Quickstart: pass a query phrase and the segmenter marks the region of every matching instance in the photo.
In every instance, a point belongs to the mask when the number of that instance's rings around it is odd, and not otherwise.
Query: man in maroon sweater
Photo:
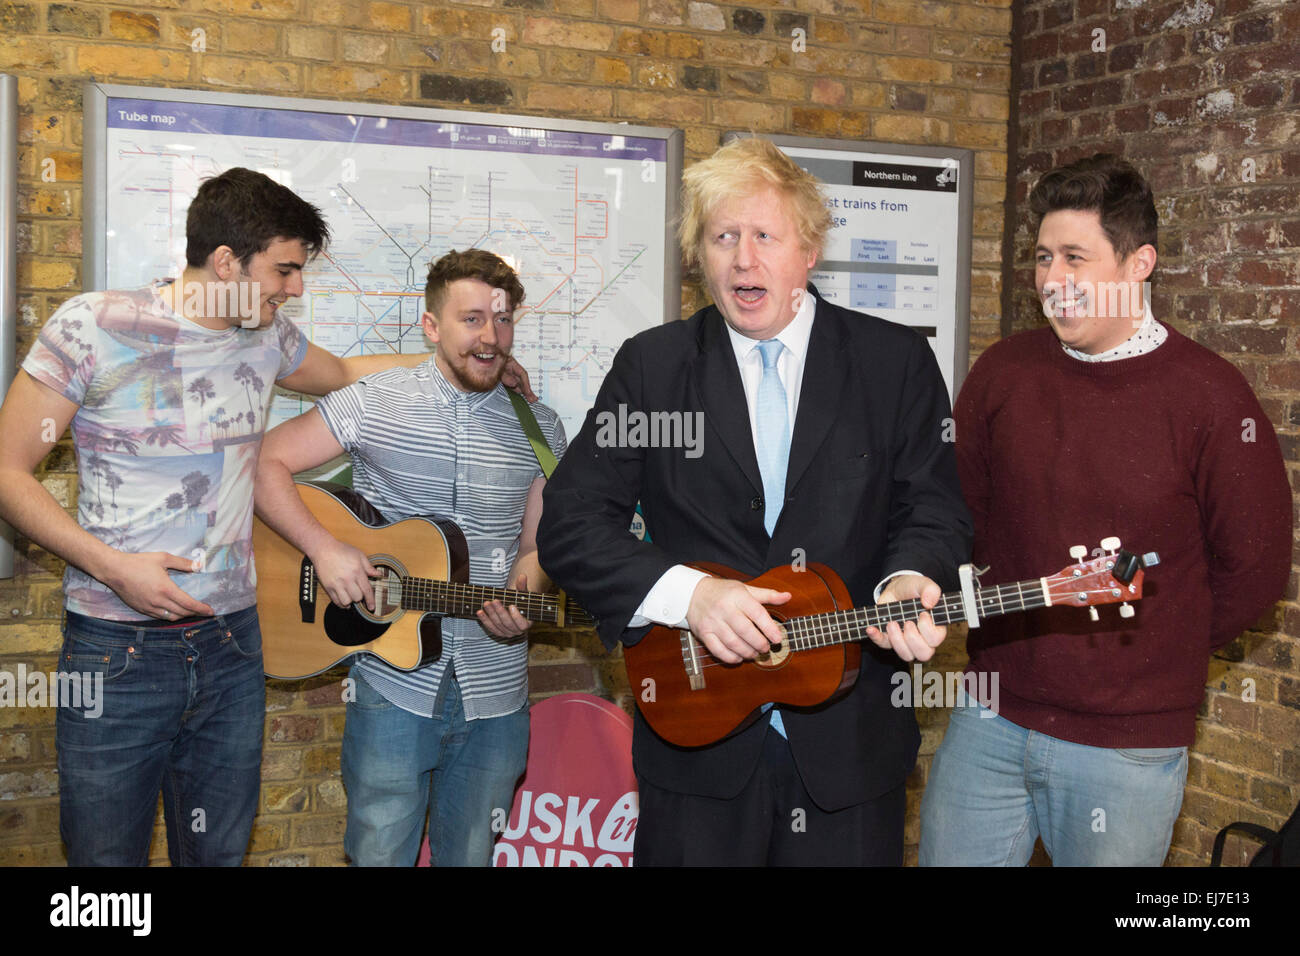
[[[1146,577],[1145,596],[1127,620],[1108,607],[1096,624],[1079,608],[1057,607],[984,621],[968,638],[973,685],[1000,689],[988,706],[957,706],[934,763],[922,805],[921,865],[1024,865],[1039,835],[1056,865],[1159,865],[1165,859],[1181,801],[1210,652],[1237,637],[1281,596],[1290,570],[1292,499],[1274,431],[1247,383],[1232,365],[1154,318],[1142,292],[1156,264],[1157,218],[1150,189],[1132,165],[1100,154],[1044,175],[1029,198],[1038,227],[1036,283],[1050,327],[1011,336],[988,349],[972,369],[955,406],[959,474],[975,526],[974,561],[991,566],[990,580],[1007,581],[1041,576],[1069,563],[1068,549],[1114,535],[1134,553],[1158,552],[1162,563]]]

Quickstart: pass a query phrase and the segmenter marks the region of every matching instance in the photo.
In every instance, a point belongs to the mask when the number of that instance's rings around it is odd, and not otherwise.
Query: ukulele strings
[[[867,608],[856,608],[790,619],[784,622],[790,652],[844,643],[864,637],[866,628],[875,627],[882,631],[888,623],[903,623],[916,620],[922,612],[929,611],[935,623],[941,625],[966,620],[964,601],[960,592],[946,592],[934,608],[926,608],[915,598]],[[978,594],[986,616],[1012,611],[1027,610],[1049,606],[1038,582],[1030,582],[1030,591],[1026,593],[1022,582],[980,588]],[[732,666],[716,660],[701,643],[697,651],[695,667]],[[687,634],[682,637],[682,654],[684,667],[691,668],[691,653]],[[1012,607],[1006,607],[1010,598]]]

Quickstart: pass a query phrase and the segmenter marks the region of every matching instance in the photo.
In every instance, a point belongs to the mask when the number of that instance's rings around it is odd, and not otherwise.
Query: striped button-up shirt
[[[431,358],[414,369],[395,368],[380,372],[322,398],[317,405],[329,430],[353,459],[353,486],[391,522],[419,515],[450,518],[460,526],[468,543],[471,584],[504,588],[516,556],[528,490],[542,471],[503,386],[486,393],[463,392],[449,384]],[[363,657],[358,665],[368,684],[398,707],[418,715],[432,715],[443,675],[452,664],[461,688],[466,720],[493,717],[518,711],[527,701],[527,638],[505,640],[488,635],[475,620],[445,618],[442,622],[443,653],[434,664],[406,673],[372,657]],[[555,411],[539,403],[532,406],[544,437],[559,459],[567,446],[563,427]]]

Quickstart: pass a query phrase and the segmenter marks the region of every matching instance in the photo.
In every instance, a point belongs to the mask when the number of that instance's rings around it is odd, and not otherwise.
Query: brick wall
[[[1153,304],[1154,314],[1234,362],[1252,383],[1281,440],[1294,488],[1300,489],[1300,363],[1295,360],[1300,319],[1300,107],[1300,5],[1282,0],[1053,0],[1028,1],[1019,12],[1012,186],[1019,213],[1009,224],[1014,254],[1005,261],[1006,329],[1030,327],[1042,321],[1033,291],[1033,235],[1023,201],[1037,176],[1061,163],[1104,149],[1123,154],[1143,170],[1156,193],[1161,232]],[[1215,655],[1190,763],[1186,794],[1169,863],[1206,863],[1214,833],[1228,822],[1246,818],[1277,828],[1300,797],[1300,612],[1294,574],[1285,599],[1259,626]],[[1229,853],[1239,863],[1243,845],[1232,842]]]
[[[976,151],[972,326],[976,349],[998,336],[1010,78],[1010,0],[955,3],[903,0],[804,0],[746,7],[685,0],[471,0],[465,3],[415,3],[336,0],[124,0],[117,2],[0,2],[0,70],[20,77],[20,359],[45,319],[81,286],[81,86],[85,80],[555,115],[685,128],[687,162],[713,152],[727,129],[969,147]],[[338,672],[311,681],[269,683],[263,795],[249,860],[261,864],[339,863],[344,803],[337,765],[343,720]],[[52,712],[0,707],[0,864],[60,863]],[[51,668],[59,644],[60,562],[20,538],[15,579],[0,583],[0,667]],[[620,660],[604,656],[591,633],[548,632],[535,640],[530,673],[534,698],[572,690],[592,691],[631,706]],[[74,508],[77,478],[66,439],[37,474],[62,505]],[[688,312],[704,302],[697,287],[682,291]],[[927,729],[926,752],[933,752],[939,729]],[[153,855],[165,859],[160,825]],[[914,785],[909,840],[916,840]],[[54,182],[41,178],[53,159]]]

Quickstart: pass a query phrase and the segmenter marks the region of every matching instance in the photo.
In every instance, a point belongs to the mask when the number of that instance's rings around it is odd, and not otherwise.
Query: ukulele
[[[1158,554],[1139,556],[1119,549],[1119,539],[1110,536],[1100,543],[1108,553],[1085,562],[1086,548],[1077,545],[1069,550],[1077,562],[1048,577],[980,588],[973,567],[961,566],[962,590],[944,593],[935,608],[925,609],[918,598],[854,609],[847,588],[831,568],[814,563],[799,571],[783,565],[746,582],[755,587],[791,592],[793,598],[784,605],[766,607],[783,632],[783,641],[755,659],[732,665],[716,661],[690,630],[656,626],[639,643],[623,648],[628,675],[641,715],[660,738],[682,747],[698,747],[713,743],[751,724],[768,702],[803,707],[821,704],[852,688],[858,674],[862,641],[871,627],[883,630],[888,623],[914,621],[927,609],[938,626],[963,621],[976,628],[981,618],[1052,606],[1087,607],[1096,621],[1096,605],[1119,603],[1121,617],[1133,617],[1131,602],[1142,599],[1143,568],[1158,564]],[[745,576],[722,565],[702,563],[691,565],[715,576],[743,580]]]

